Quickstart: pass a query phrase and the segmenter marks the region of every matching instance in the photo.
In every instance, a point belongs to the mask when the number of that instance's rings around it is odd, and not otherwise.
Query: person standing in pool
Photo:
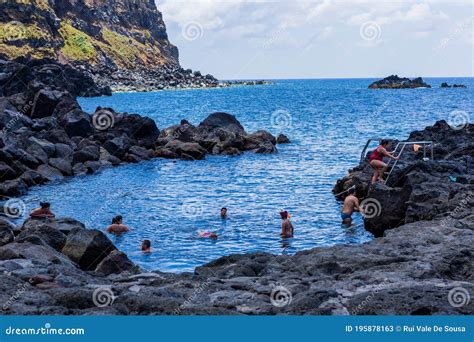
[[[146,240],[143,241],[141,247],[141,251],[144,253],[151,253],[151,241],[146,239]]]
[[[221,208],[220,213],[221,219],[226,219],[227,217],[227,209],[228,208],[225,207]]]
[[[289,219],[290,217],[289,213],[286,211],[281,211],[280,214],[282,221],[282,225],[281,236],[284,238],[288,238],[293,237],[293,235],[294,229],[292,224]]]
[[[383,182],[383,178],[385,173],[387,169],[387,164],[383,161],[384,157],[388,157],[398,161],[400,158],[395,156],[391,153],[386,150],[389,144],[389,141],[385,139],[382,139],[379,146],[376,148],[370,156],[370,164],[374,171],[373,176],[371,182],[374,183],[378,181]]]
[[[124,233],[129,231],[129,228],[125,225],[123,223],[123,219],[121,215],[116,215],[112,220],[112,224],[107,228],[107,232],[111,233],[118,234]]]
[[[55,217],[55,214],[51,211],[50,206],[51,208],[50,203],[46,202],[40,202],[40,207],[32,210],[30,213],[30,217],[33,218],[37,219],[42,218],[49,218],[51,219]]]
[[[341,213],[342,224],[350,225],[352,221],[352,216],[353,212],[357,210],[363,214],[364,213],[363,208],[360,207],[359,201],[357,197],[355,195],[355,188],[351,188],[348,195],[344,200],[344,204]]]

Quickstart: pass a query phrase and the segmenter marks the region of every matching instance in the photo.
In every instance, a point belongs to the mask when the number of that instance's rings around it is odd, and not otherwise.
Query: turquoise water
[[[91,113],[99,105],[152,117],[160,128],[165,128],[185,118],[196,125],[212,111],[226,111],[235,115],[249,132],[263,128],[275,134],[282,132],[290,137],[292,144],[277,146],[280,153],[273,155],[256,155],[249,152],[237,157],[211,156],[202,161],[173,161],[160,159],[108,169],[96,175],[73,178],[62,182],[33,188],[23,199],[31,209],[40,199],[51,201],[56,215],[76,217],[92,228],[105,229],[114,215],[121,214],[132,231],[119,238],[111,236],[112,240],[136,262],[147,269],[176,272],[191,271],[197,266],[226,254],[265,251],[277,254],[292,253],[308,248],[345,243],[362,243],[373,238],[361,226],[361,218],[356,213],[354,228],[341,227],[339,214],[341,205],[334,199],[331,190],[336,181],[358,162],[360,151],[368,137],[379,136],[403,139],[413,130],[421,129],[440,119],[448,119],[453,110],[463,111],[472,117],[474,79],[426,79],[435,88],[407,90],[369,90],[370,79],[333,80],[283,80],[271,85],[199,90],[166,91],[151,93],[116,93],[112,97],[79,99],[83,109]],[[279,237],[280,221],[278,213],[281,209],[290,211],[295,229],[295,238],[284,241]],[[199,230],[216,231],[220,236],[217,241],[196,238]],[[142,256],[139,249],[142,239],[151,239],[154,253]],[[467,89],[439,89],[439,84],[444,81],[469,85]],[[229,219],[222,221],[218,211],[223,205],[229,209]]]

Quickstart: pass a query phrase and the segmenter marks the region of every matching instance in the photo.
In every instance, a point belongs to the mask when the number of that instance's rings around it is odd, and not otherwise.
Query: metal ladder
[[[429,146],[430,150],[430,160],[434,160],[433,141],[402,141],[398,142],[395,148],[392,153],[397,157],[401,156],[407,145],[422,145],[423,149],[423,159],[425,159],[427,151],[426,147]],[[386,166],[390,167],[390,171],[387,171],[388,175],[384,183],[386,185],[394,169],[398,162],[398,160],[390,159]],[[361,163],[365,158],[367,149],[371,142],[376,140],[380,141],[382,139],[375,138],[371,138],[367,140],[367,141],[361,154]],[[400,147],[400,151],[397,155],[396,153]],[[391,161],[393,160],[393,164],[390,166]]]

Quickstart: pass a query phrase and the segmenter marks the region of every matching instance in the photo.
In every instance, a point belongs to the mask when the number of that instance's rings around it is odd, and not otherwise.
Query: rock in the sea
[[[117,249],[105,234],[98,230],[94,230],[75,228],[68,233],[66,242],[62,250],[62,253],[69,257],[73,261],[77,263],[83,270],[94,270],[100,262],[112,252],[112,251]]]
[[[374,82],[367,87],[370,89],[390,89],[413,88],[431,88],[431,86],[425,83],[421,77],[416,78],[412,80],[405,78],[401,78],[396,75],[392,75],[380,80]]]
[[[276,143],[279,144],[286,144],[290,143],[290,139],[284,134],[280,134],[277,136]]]

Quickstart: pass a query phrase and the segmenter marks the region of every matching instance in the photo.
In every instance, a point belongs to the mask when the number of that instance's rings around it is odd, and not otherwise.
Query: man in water
[[[128,227],[122,223],[123,219],[121,215],[118,215],[112,219],[112,224],[107,228],[107,232],[111,233],[118,234],[124,233],[129,231]]]
[[[151,241],[149,240],[144,240],[142,243],[141,247],[141,251],[144,253],[151,253]]]
[[[223,207],[222,209],[221,207],[220,214],[220,215],[222,219],[226,219],[227,217],[227,208]]]
[[[289,219],[289,213],[286,211],[281,211],[280,214],[282,221],[282,227],[281,236],[284,238],[288,238],[293,237],[293,233],[294,229],[292,224]]]
[[[344,200],[344,204],[341,213],[342,224],[350,225],[352,221],[352,215],[354,211],[358,211],[362,213],[363,214],[364,213],[363,208],[360,207],[358,198],[355,195],[355,188],[351,188],[349,191],[348,195]]]
[[[55,215],[50,209],[50,203],[46,202],[40,202],[40,207],[35,209],[30,212],[30,217],[33,218],[53,218],[56,216]]]

